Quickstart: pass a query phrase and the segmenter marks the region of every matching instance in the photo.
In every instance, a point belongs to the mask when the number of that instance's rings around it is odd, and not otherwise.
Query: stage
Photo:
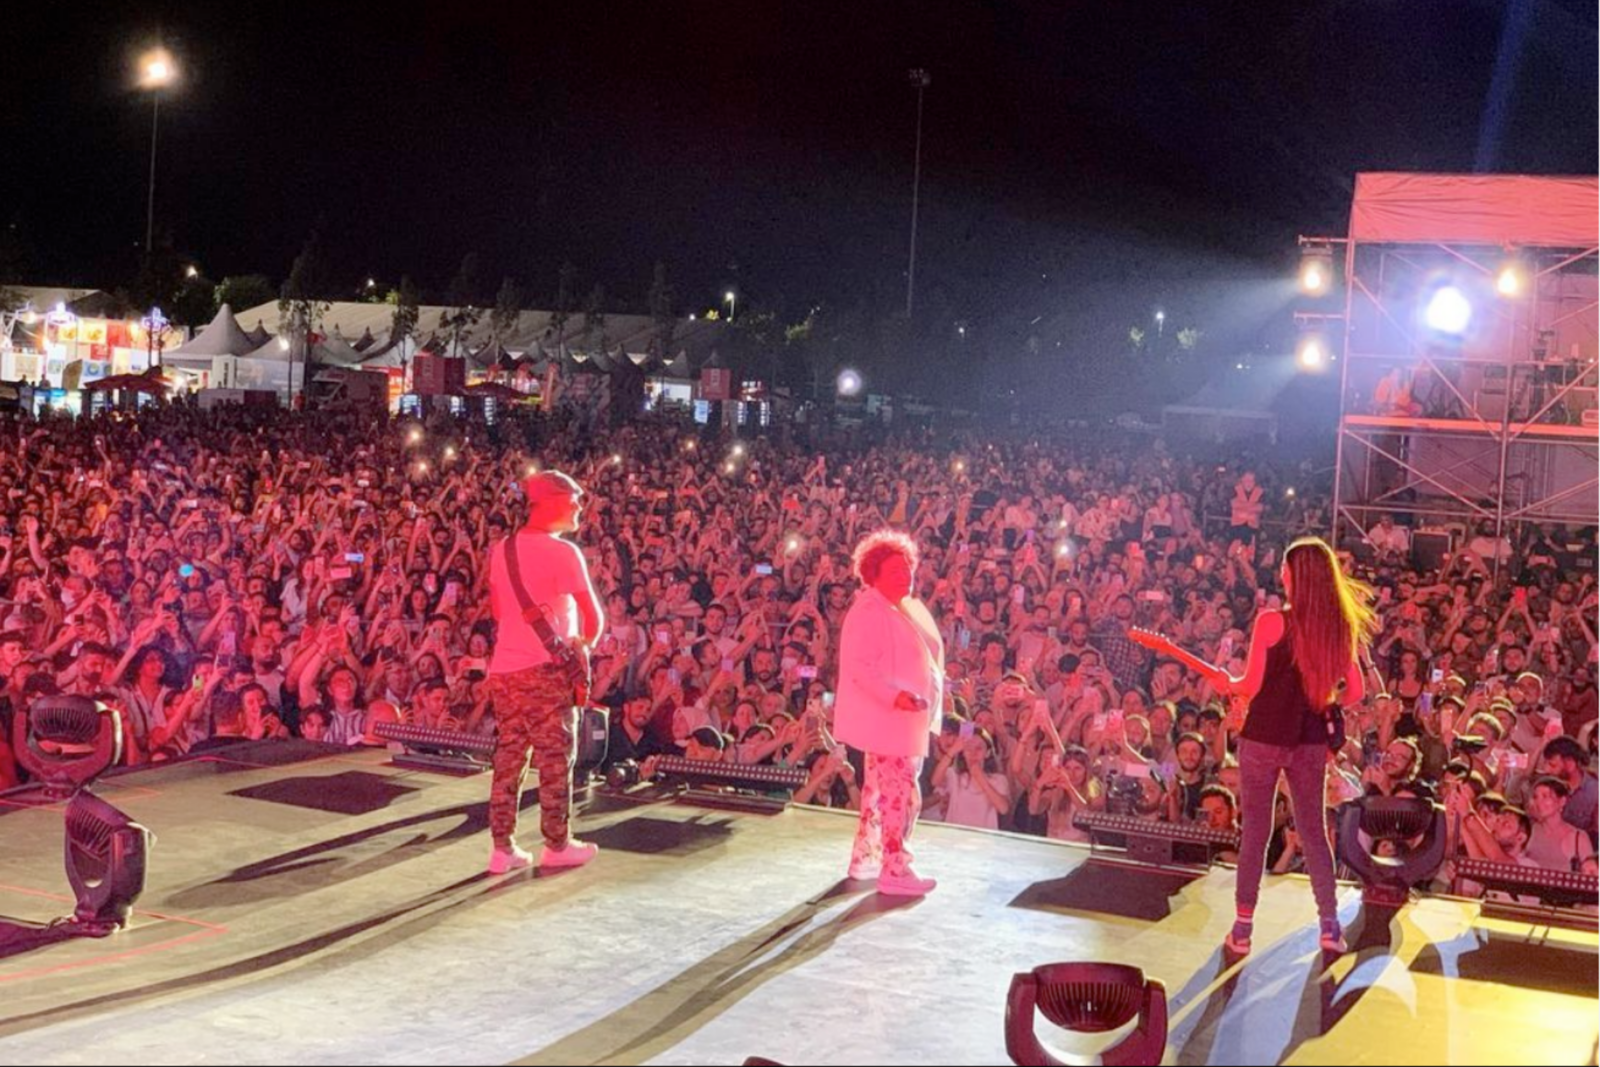
[[[291,741],[247,746],[103,780],[96,791],[156,832],[148,886],[129,929],[105,940],[50,941],[37,925],[73,910],[61,860],[61,809],[0,805],[0,913],[9,923],[0,971],[0,1061],[18,1063],[589,1063],[736,1064],[753,1054],[788,1063],[1005,1063],[1004,998],[1012,973],[1059,960],[1133,963],[1166,984],[1171,1006],[1167,1063],[1594,1063],[1597,1042],[1596,935],[1485,919],[1466,901],[1426,900],[1391,916],[1363,915],[1355,889],[1340,892],[1353,952],[1324,969],[1309,890],[1301,879],[1268,879],[1258,914],[1254,956],[1230,969],[1219,948],[1231,919],[1232,871],[1215,870],[1199,879],[1091,862],[1086,848],[930,825],[918,829],[919,868],[941,884],[926,900],[892,902],[842,879],[854,818],[805,808],[770,816],[695,808],[662,800],[594,795],[584,805],[577,829],[603,851],[590,867],[558,874],[487,876],[486,777],[459,779],[393,768],[382,751],[344,752]],[[526,813],[522,837],[535,842],[537,813]]]

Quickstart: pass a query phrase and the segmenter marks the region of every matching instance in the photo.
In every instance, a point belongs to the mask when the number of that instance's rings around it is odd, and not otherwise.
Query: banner
[[[702,371],[699,395],[700,399],[711,401],[725,401],[731,399],[733,375],[731,369],[723,368],[707,368]]]

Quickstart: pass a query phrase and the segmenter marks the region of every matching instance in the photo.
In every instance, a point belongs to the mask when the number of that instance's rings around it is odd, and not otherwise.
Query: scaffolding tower
[[[1600,294],[1596,236],[1600,189],[1595,178],[1382,174],[1358,174],[1349,235],[1343,241],[1344,314],[1318,317],[1342,322],[1341,409],[1336,453],[1334,543],[1359,541],[1383,513],[1408,518],[1416,529],[1449,534],[1451,548],[1491,528],[1497,544],[1531,522],[1587,526],[1597,523],[1600,440],[1596,397]]]

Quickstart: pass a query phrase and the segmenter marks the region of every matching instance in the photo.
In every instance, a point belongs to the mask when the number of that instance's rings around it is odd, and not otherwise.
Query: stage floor
[[[788,1063],[1004,1064],[1004,998],[1012,973],[1062,959],[1130,962],[1166,983],[1172,1008],[1168,1063],[1594,1063],[1597,1043],[1596,935],[1488,921],[1463,901],[1428,900],[1388,917],[1363,916],[1354,889],[1341,891],[1355,951],[1326,969],[1315,943],[1314,908],[1303,880],[1268,879],[1250,960],[1229,969],[1219,950],[1231,918],[1232,872],[1216,870],[1197,880],[1103,866],[1078,847],[931,825],[918,828],[919,868],[941,882],[925,901],[891,903],[842,877],[854,820],[838,813],[796,809],[770,817],[600,796],[584,808],[578,830],[604,850],[590,867],[553,875],[486,876],[485,778],[457,779],[388,767],[384,752],[339,753],[293,744],[248,747],[103,781],[99,793],[157,832],[148,887],[130,929],[110,939],[58,942],[0,958],[0,1063],[738,1063],[752,1053]],[[72,908],[61,861],[61,811],[0,804],[0,909],[16,937]],[[524,838],[535,837],[537,816],[524,815]]]

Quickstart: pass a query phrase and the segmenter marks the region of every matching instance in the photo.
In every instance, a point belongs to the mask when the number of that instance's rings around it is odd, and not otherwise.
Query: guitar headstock
[[[1128,639],[1146,648],[1156,652],[1171,654],[1177,650],[1170,639],[1160,633],[1137,627],[1130,627],[1127,632]]]

